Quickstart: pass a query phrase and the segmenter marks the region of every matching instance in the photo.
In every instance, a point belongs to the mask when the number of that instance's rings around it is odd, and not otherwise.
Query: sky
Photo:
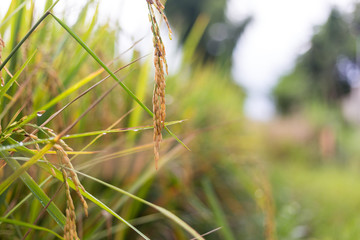
[[[269,97],[271,90],[275,85],[280,76],[291,70],[294,65],[296,57],[308,49],[310,40],[316,26],[325,22],[332,6],[336,6],[345,11],[351,10],[353,0],[232,0],[228,0],[227,14],[231,21],[240,21],[249,15],[253,16],[253,21],[238,43],[233,56],[234,60],[233,73],[234,77],[246,90],[248,96],[245,105],[245,112],[248,117],[257,120],[268,120],[272,118],[275,112],[273,103]],[[121,35],[119,46],[119,51],[123,51],[135,41],[145,36],[146,38],[138,47],[143,54],[151,53],[152,43],[145,0],[100,0],[100,17],[101,21],[109,20],[114,23],[118,21],[125,34]],[[81,9],[84,0],[75,1],[61,0],[55,9],[55,13],[65,13],[71,21]],[[174,40],[170,41],[164,36],[165,44],[168,50],[169,66],[170,73],[176,71],[179,60],[179,52],[176,48],[176,32],[173,36]],[[4,15],[4,11],[11,0],[0,0],[0,17]],[[41,7],[46,0],[34,0]]]

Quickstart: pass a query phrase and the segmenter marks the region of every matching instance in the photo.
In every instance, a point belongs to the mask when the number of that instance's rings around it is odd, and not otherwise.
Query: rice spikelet
[[[66,199],[67,204],[66,213],[66,221],[64,229],[64,239],[67,240],[78,240],[79,238],[77,234],[76,225],[76,218],[75,209],[72,198],[71,199],[70,189],[69,185],[67,181],[63,181],[65,182]],[[64,180],[68,178],[67,174],[64,168],[62,168],[62,172]]]
[[[85,191],[84,187],[83,187],[78,178],[73,166],[70,161],[67,154],[63,148],[63,147],[58,144],[55,144],[54,147],[56,150],[58,156],[62,163],[63,164],[67,167],[67,171],[68,171],[73,182],[75,186],[75,190],[83,206],[84,210],[86,216],[88,216],[88,206],[85,200],[80,191],[80,189],[84,191]]]
[[[152,101],[153,105],[153,110],[154,116],[153,120],[154,126],[154,134],[153,138],[154,144],[154,151],[155,165],[158,170],[158,163],[160,156],[160,143],[162,140],[162,136],[161,132],[164,126],[166,114],[165,93],[165,87],[166,87],[164,67],[167,75],[168,73],[168,65],[167,65],[165,48],[161,37],[160,32],[159,26],[156,19],[155,14],[153,7],[154,6],[166,23],[169,31],[169,37],[171,40],[171,34],[172,32],[169,24],[167,18],[164,13],[164,5],[158,0],[146,0],[148,4],[149,12],[149,19],[151,23],[151,28],[153,35],[154,56],[155,78],[153,97]]]

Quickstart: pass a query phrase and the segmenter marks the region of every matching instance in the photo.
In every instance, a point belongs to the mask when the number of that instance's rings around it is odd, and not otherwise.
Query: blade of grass
[[[108,239],[113,239],[109,237],[109,232],[112,234],[114,234],[120,231],[122,231],[127,227],[123,225],[125,224],[118,224],[114,226],[113,226],[109,229],[97,232],[98,233],[88,235],[89,239],[89,240],[94,239],[92,240],[105,239],[108,235]],[[142,217],[137,218],[130,221],[134,226],[145,224],[148,224],[155,221],[160,220],[161,220],[162,216],[161,214],[157,213],[155,214],[149,215]]]
[[[32,196],[35,195],[32,192],[30,193],[26,196],[15,206],[8,212],[3,216],[3,218],[7,218],[21,206]],[[43,182],[38,185],[40,188],[49,181],[52,177],[53,176],[48,176],[50,177],[46,178]],[[1,221],[0,224],[1,226]]]
[[[134,193],[139,190],[141,186],[151,179],[156,173],[155,164],[153,161],[150,166],[146,169],[146,171],[142,173],[140,177],[139,176],[128,191],[131,193]],[[165,165],[172,159],[173,159],[175,155],[179,153],[183,148],[179,148],[182,146],[176,146],[174,148],[161,158],[161,162],[159,162],[159,169],[163,167]],[[126,198],[126,196],[125,196],[120,199],[118,206],[119,207],[125,202]],[[193,138],[193,136],[190,136],[185,139],[185,142],[190,142]]]
[[[0,222],[3,222],[16,225],[25,227],[30,228],[37,230],[44,231],[50,233],[60,239],[65,239],[50,229],[44,227],[36,226],[38,225],[29,224],[29,223],[16,220],[13,220],[5,218],[0,217]]]
[[[40,158],[42,158],[45,153],[52,148],[52,147],[55,143],[55,141],[53,141],[49,143],[44,147],[37,153],[28,161],[15,170],[12,174],[3,181],[1,182],[0,187],[0,195],[2,195],[7,188],[31,166],[37,162]],[[4,158],[3,152],[0,152]]]
[[[109,90],[104,93],[93,103],[89,106],[87,110],[80,115],[74,122],[67,127],[61,132],[51,141],[36,154],[27,162],[25,163],[20,167],[0,184],[0,196],[15,180],[31,166],[35,164],[39,159],[43,157],[43,155],[53,147],[61,138],[63,136],[75,126],[84,116],[100,102],[113,90],[116,85],[113,85]]]
[[[110,154],[107,156],[102,157],[104,158],[95,159],[91,161],[79,166],[77,170],[82,170],[93,165],[112,159],[116,158],[121,157],[130,153],[135,152],[142,151],[153,148],[153,144],[148,144],[141,146],[121,151],[121,152]],[[128,191],[133,194],[139,191],[141,187],[148,183],[151,179],[156,173],[155,164],[153,161],[148,167],[145,172],[140,175],[132,185]],[[180,152],[184,148],[179,145],[174,148],[169,152],[165,155],[161,157],[161,161],[159,164],[159,169],[161,168],[168,162],[172,159],[174,159],[174,156]],[[120,198],[113,208],[115,210],[120,209],[128,198],[129,197],[125,195]],[[104,222],[103,220],[99,220],[94,228],[92,232],[96,232]],[[185,140],[186,143],[190,141],[193,136],[191,136],[187,138]],[[174,140],[172,139],[168,139],[163,142]],[[125,151],[129,151],[129,153],[122,153]]]
[[[132,112],[132,109],[130,110],[121,117],[114,123],[105,130],[110,130],[114,127],[119,123],[127,116]],[[79,151],[82,152],[89,148],[92,144],[94,144],[97,140],[103,136],[103,134],[98,134],[97,136],[84,147]],[[75,154],[70,160],[71,161],[75,159],[79,154]]]
[[[44,192],[39,185],[36,184],[36,183],[31,177],[28,173],[24,173],[20,175],[20,178],[27,186],[34,195],[40,202],[43,206],[44,207],[49,203],[50,199]],[[57,222],[59,226],[64,227],[66,220],[65,216],[62,213],[57,207],[54,203],[51,203],[47,209],[48,212],[53,219]],[[8,163],[10,167],[14,169],[15,171],[18,170],[21,166],[18,162],[10,157],[5,153],[0,153],[1,155],[4,160]]]
[[[14,11],[10,12],[7,13],[4,18],[1,22],[0,25],[0,29],[2,29],[2,28],[11,18],[12,17],[17,13],[23,8],[24,8],[26,4],[29,0],[25,0],[24,2],[17,7]],[[11,10],[11,8],[8,9]]]
[[[55,20],[76,40],[93,58],[97,63],[103,67],[114,80],[118,82],[118,83],[127,93],[134,100],[152,117],[154,116],[154,115],[151,110],[144,105],[135,95],[126,85],[119,80],[116,76],[100,59],[83,41],[79,38],[77,34],[72,31],[66,24],[54,15],[54,14],[50,13]],[[190,150],[182,141],[165,126],[164,128],[166,129],[168,133],[172,136],[182,145],[187,149]]]
[[[138,79],[139,79],[137,85],[136,94],[141,100],[145,98],[147,82],[150,70],[150,62],[148,59],[142,68],[141,67],[140,73]],[[133,106],[134,110],[133,115],[132,113],[130,117],[128,126],[131,127],[137,126],[139,125],[141,120],[142,112],[140,108],[136,108],[135,104],[137,103],[133,102]],[[132,132],[128,134],[127,138],[128,138],[126,142],[129,147],[133,146],[133,145],[135,141],[135,134],[136,133]]]
[[[211,234],[221,229],[221,227],[217,227],[219,228],[216,228],[207,232],[203,234],[202,235],[202,236],[206,236]],[[189,239],[192,240],[196,240],[196,238],[191,238],[193,239]]]
[[[68,139],[72,139],[76,138],[92,136],[101,134],[104,135],[110,133],[118,133],[130,131],[135,131],[148,130],[153,128],[153,126],[151,125],[147,125],[145,126],[136,127],[130,128],[124,128],[108,130],[103,130],[84,133],[75,134],[62,136],[61,139],[65,140]],[[0,148],[0,152],[13,150],[13,149],[38,143],[49,143],[55,140],[55,137],[51,137],[49,138],[36,140],[25,142],[21,142],[19,143],[2,146]],[[174,121],[166,123],[164,124],[167,125],[167,126],[180,123],[184,121],[182,120],[177,120],[179,121]]]
[[[213,211],[214,217],[215,222],[216,222],[221,225],[223,231],[221,231],[223,238],[223,239],[230,240],[234,240],[236,239],[231,229],[227,220],[226,221],[226,216],[219,202],[211,185],[211,183],[209,179],[207,179],[202,182],[203,188],[208,199],[210,205]]]
[[[93,159],[82,164],[77,167],[77,169],[82,170],[86,169],[100,163],[102,163],[109,160],[125,156],[139,152],[149,150],[153,148],[153,144],[151,143],[149,144],[148,144],[131,148],[119,151],[115,153],[114,153],[99,157],[100,158]]]
[[[82,151],[66,151],[65,150],[66,154],[71,155],[89,155],[98,153],[101,151],[86,151],[88,152]],[[51,154],[53,155],[57,154],[56,151],[48,151],[47,154]],[[29,149],[32,151],[36,153],[37,152],[39,151],[34,149],[33,149]]]
[[[11,98],[9,103],[7,103],[5,107],[2,111],[0,115],[0,122],[2,119],[13,106],[18,99],[22,96],[23,92],[26,88],[30,82],[32,75],[31,73],[31,76],[26,79],[24,83],[20,85],[20,87],[14,96]],[[6,94],[3,95],[6,97]]]
[[[89,55],[91,55],[96,62],[103,67],[108,74],[116,81],[118,82],[118,83],[130,96],[132,98],[146,111],[152,116],[153,116],[153,114],[132,92],[126,85],[119,80],[116,76],[99,58],[79,37],[79,36],[70,29],[63,21],[58,18],[53,14],[51,14],[54,19],[75,39],[86,51]]]
[[[28,32],[13,49],[8,56],[0,66],[0,71],[2,70],[7,63],[17,51],[22,45],[30,36],[40,24],[50,13],[50,12],[55,6],[59,1],[60,0],[56,0],[50,7],[34,25]]]
[[[89,193],[81,191],[84,197],[88,198],[89,200],[93,202],[100,207],[105,210],[118,219],[127,225],[139,234],[145,239],[149,239],[125,220],[118,215],[103,203]],[[48,172],[48,173],[53,174],[51,169],[52,167],[48,164],[50,163],[40,162],[37,164]],[[53,169],[56,173],[55,177],[61,181],[64,182],[63,176],[61,172],[57,169],[54,167]],[[75,189],[75,185],[73,183],[70,179],[67,179],[68,183],[71,188]],[[28,154],[29,154],[33,155],[34,153],[30,150],[29,150],[25,148],[22,150],[24,151]],[[52,177],[51,175],[47,180]]]
[[[15,74],[11,79],[11,80],[6,83],[0,90],[0,102],[4,95],[13,84],[19,77],[21,73],[22,73],[25,68],[33,58],[35,56],[36,52],[35,50],[33,53],[21,67]]]
[[[61,184],[51,198],[49,202],[40,212],[35,220],[34,219],[33,225],[36,225],[39,220],[43,215],[49,206],[53,201],[55,197],[60,191],[64,184],[65,183]],[[24,235],[22,239],[23,240],[25,240],[29,234],[30,234],[32,229],[30,227],[27,232]]]
[[[116,213],[105,204],[89,193],[80,189],[81,194],[88,199],[97,205],[101,208],[109,213],[121,221],[136,232],[145,239],[149,240],[149,238],[147,237],[136,228]],[[64,179],[62,174],[58,169],[54,168],[53,168],[55,175],[54,177],[63,182],[64,182]],[[47,164],[39,162],[38,165],[48,172],[52,173],[51,167]],[[75,185],[72,180],[68,179],[66,179],[69,185],[72,189],[75,189]]]
[[[37,116],[37,112],[40,110],[46,110],[54,105],[87,83],[92,80],[99,75],[105,70],[103,69],[99,69],[83,79],[78,82],[71,87],[66,90],[46,104],[39,109],[35,111],[26,118],[18,127],[22,127],[25,124],[29,122],[34,118]],[[49,117],[41,126],[44,126],[54,118],[67,107],[77,100],[79,99],[105,80],[110,77],[110,74],[83,92],[74,99],[73,100],[58,111]],[[144,56],[139,58],[121,67],[115,71],[115,73],[129,66],[135,62],[147,56],[147,55]],[[31,134],[35,134],[37,132],[36,130]]]
[[[202,236],[198,233],[186,223],[174,214],[167,210],[161,207],[149,202],[134,195],[122,189],[116,187],[112,185],[91,176],[78,171],[76,171],[77,173],[112,189],[127,196],[132,198],[149,206],[155,209],[161,213],[168,218],[172,220],[176,223],[182,227],[187,231],[194,237],[198,239],[205,240]],[[116,213],[98,200],[89,193],[85,192],[80,189],[82,195],[92,201],[99,206],[100,206],[105,210],[122,221],[126,221],[124,219],[115,215]],[[39,162],[38,165],[50,173],[52,172],[49,165]],[[64,180],[60,171],[54,168],[56,174],[55,177],[61,181],[65,181]],[[71,188],[75,189],[75,186],[71,180],[67,179],[68,184]]]
[[[184,58],[183,63],[190,63],[194,62],[192,60],[196,49],[200,41],[200,40],[204,33],[208,25],[210,20],[209,17],[204,15],[200,15],[196,20],[196,21],[190,32],[189,36],[188,36],[186,41],[184,44],[184,50],[185,48],[184,54]]]
[[[85,61],[86,59],[86,55],[80,55],[81,50],[82,50],[81,46],[77,46],[79,47],[75,50],[74,56],[81,56],[79,60],[77,60],[75,64],[73,64],[67,72],[66,75],[67,75],[64,80],[64,85],[67,85],[77,74],[77,73]],[[83,35],[83,39],[86,41],[90,37],[93,30],[96,25],[96,23],[98,16],[99,4],[98,2],[90,24],[88,25],[90,26],[86,26],[87,30],[86,31]],[[82,12],[86,13],[88,10],[87,11],[88,6],[84,7],[86,8],[83,8]],[[85,20],[86,14],[84,14],[83,19],[84,22]],[[92,44],[96,44],[96,41],[95,43]]]
[[[104,134],[111,133],[118,133],[130,131],[137,132],[141,130],[146,130],[153,129],[153,125],[148,125],[144,126],[136,127],[124,128],[108,130],[96,131],[84,133],[74,134],[62,137],[64,138],[62,139],[80,138],[79,137],[91,136],[101,134],[106,135]],[[169,126],[170,125],[177,124],[183,122],[183,120],[178,120],[180,121],[174,121],[166,123],[165,125]]]
[[[86,177],[101,184],[127,196],[133,198],[133,199],[138,201],[155,209],[161,213],[165,216],[173,221],[183,228],[194,237],[198,239],[205,240],[204,238],[191,227],[186,223],[174,214],[167,210],[159,206],[147,201],[132,194],[124,190],[114,186],[101,180],[91,176],[78,171],[77,172],[77,173]]]
[[[46,110],[53,106],[57,103],[71,94],[84,85],[92,80],[103,72],[103,70],[101,69],[99,69],[76,83],[72,86],[70,87],[54,98],[49,102],[43,106],[39,109],[38,109],[28,116],[26,120],[23,124],[24,124],[30,121],[36,117],[39,110]]]
[[[194,237],[204,240],[204,238],[186,223],[174,214],[167,210],[161,207],[151,203],[132,194],[124,190],[102,181],[98,179],[78,171],[75,171],[79,174],[91,179],[104,185],[114,190],[134,199],[143,203],[157,210],[165,216],[172,220],[187,231],[188,232]],[[51,173],[51,170],[49,165],[42,163],[39,162],[38,165],[50,173]],[[62,175],[57,169],[53,169],[56,171],[56,178],[57,178],[62,181]],[[85,194],[84,196],[88,198]]]

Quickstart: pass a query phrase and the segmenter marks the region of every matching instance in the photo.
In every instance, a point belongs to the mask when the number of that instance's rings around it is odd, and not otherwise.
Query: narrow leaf
[[[30,224],[26,222],[15,220],[4,218],[0,217],[0,222],[3,222],[11,224],[25,227],[30,228],[37,230],[44,231],[52,234],[58,238],[61,239],[65,239],[59,235],[55,232],[47,228],[38,226],[36,225]]]
[[[0,89],[0,100],[9,89],[13,84],[19,77],[22,72],[35,55],[37,51],[34,51],[34,52],[21,67],[11,79]]]
[[[0,185],[0,195],[3,194],[6,189],[22,174],[31,166],[37,162],[55,143],[56,142],[52,142],[50,143],[49,143],[36,154],[27,162],[20,167],[12,174],[3,181],[2,182]]]
[[[119,80],[116,76],[100,59],[77,35],[77,34],[70,29],[67,25],[53,14],[51,14],[56,21],[77,41],[93,58],[93,59],[101,65],[110,75],[114,80],[118,82],[118,83],[128,94],[134,100],[152,117],[154,116],[153,112],[143,104],[127,86]],[[187,149],[190,150],[182,141],[165,126],[164,128],[166,129],[168,133],[172,136],[182,145]]]
[[[151,240],[147,237],[141,232],[127,221],[120,216],[105,204],[89,193],[80,189],[81,194],[88,199],[97,205],[101,208],[109,213],[125,224],[136,232],[146,240]],[[53,169],[55,172],[55,177],[64,183],[64,179],[62,174],[58,169],[54,168]],[[40,162],[37,164],[51,174],[52,172],[49,165]],[[66,179],[69,185],[72,189],[75,189],[75,186],[72,180],[68,179]]]

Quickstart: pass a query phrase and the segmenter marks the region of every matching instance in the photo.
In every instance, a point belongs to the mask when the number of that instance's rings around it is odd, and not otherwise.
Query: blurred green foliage
[[[232,53],[239,39],[251,21],[252,17],[245,16],[241,22],[230,22],[226,15],[227,0],[199,0],[195,1],[189,0],[180,1],[174,0],[168,0],[166,3],[166,12],[170,22],[175,28],[179,34],[181,43],[185,42],[189,35],[191,30],[199,16],[202,15],[210,19],[209,25],[206,27],[205,32],[201,37],[200,43],[195,51],[202,57],[204,61],[212,61],[216,60],[222,63],[229,68],[232,62]]]
[[[263,201],[271,197],[267,195],[255,200],[254,193],[262,187],[247,170],[252,171],[258,167],[246,163],[247,155],[252,147],[248,145],[252,136],[245,128],[246,123],[242,113],[244,91],[233,81],[226,62],[217,61],[204,63],[196,60],[201,54],[203,30],[208,28],[208,20],[200,17],[192,27],[183,47],[184,58],[179,70],[167,78],[167,120],[186,119],[184,123],[172,126],[172,130],[192,149],[188,152],[165,133],[160,162],[162,167],[155,172],[153,160],[151,131],[140,131],[118,134],[101,134],[101,141],[94,142],[90,136],[65,141],[77,151],[90,144],[89,148],[72,159],[75,169],[133,193],[141,198],[168,209],[186,222],[200,233],[206,233],[220,227],[224,227],[208,235],[205,239],[263,238],[265,234],[264,218],[268,209],[259,207]],[[95,84],[99,84],[46,125],[58,133],[75,120],[102,94],[114,84],[111,78],[99,83],[106,75],[87,53],[51,18],[47,18],[31,36],[20,49],[17,57],[10,60],[15,72],[37,48],[35,58],[28,64],[18,80],[2,103],[7,113],[1,121],[2,128],[8,135],[1,135],[2,148],[9,143],[5,140],[10,137],[21,142],[26,136],[26,132],[30,132],[87,89]],[[128,198],[83,176],[81,181],[86,190],[119,215],[133,224],[142,232],[153,239],[188,239],[192,237],[179,226],[150,207]],[[152,120],[117,86],[108,96],[71,130],[70,134],[102,130],[117,122],[113,128],[123,128],[151,124]],[[122,32],[108,24],[98,24],[97,17],[97,5],[90,1],[82,9],[71,29],[106,63],[111,63],[110,67],[115,70],[129,63],[116,53],[117,36]],[[137,239],[138,235],[89,200],[89,218],[84,216],[78,200],[74,196],[81,239]],[[3,217],[10,209],[15,210],[6,217],[32,223],[40,215],[42,204],[29,192],[28,187],[20,182],[13,183],[0,199],[0,212]],[[150,56],[144,62],[137,61],[119,72],[117,76],[150,107],[151,103],[153,77],[149,65],[152,61]],[[19,11],[0,27],[6,46],[2,55],[7,57],[13,46],[9,43],[25,35],[30,26],[26,24],[39,17],[34,13],[34,2],[30,1]],[[36,186],[49,196],[60,210],[64,211],[65,206],[63,190],[53,196],[62,183],[46,172],[43,163],[39,162],[28,171]],[[21,238],[28,229],[3,223],[0,227],[1,238],[14,239]],[[11,159],[20,163],[28,160],[34,153],[27,148],[34,149],[34,145],[25,147],[19,145],[14,155],[5,155],[7,160]],[[36,224],[51,229],[62,235],[62,228],[46,213],[39,218]],[[54,239],[48,233],[32,230],[29,239]],[[22,117],[35,116],[30,125],[19,127],[20,131],[13,131],[21,122]],[[6,179],[13,171],[7,164],[0,169],[1,179]],[[49,153],[45,157],[59,168],[59,162],[53,154]],[[9,15],[19,6],[21,1],[13,0],[9,10]],[[65,96],[47,109],[41,108],[60,96]],[[133,59],[138,59],[139,53],[134,46]],[[46,133],[40,132],[36,137],[47,138]],[[39,185],[48,176],[51,180]],[[42,114],[37,115],[38,110],[47,110]],[[16,32],[12,26],[21,26]],[[52,1],[47,1],[47,6],[51,5]],[[223,9],[219,12],[224,17]],[[39,144],[40,149],[45,144]],[[23,200],[23,204],[16,205]]]
[[[279,83],[274,90],[275,101],[280,112],[285,113],[295,111],[312,101],[319,101],[325,104],[335,104],[344,96],[349,94],[351,86],[356,84],[356,78],[349,72],[358,69],[358,51],[358,31],[356,27],[359,23],[357,18],[359,11],[359,5],[357,5],[354,11],[348,14],[343,13],[334,7],[331,12],[325,24],[316,28],[315,33],[310,42],[310,47],[305,53],[298,57],[297,63],[292,71],[281,78]]]

